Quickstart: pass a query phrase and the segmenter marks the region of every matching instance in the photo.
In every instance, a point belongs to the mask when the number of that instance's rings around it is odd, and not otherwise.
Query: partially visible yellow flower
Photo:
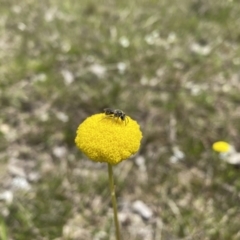
[[[86,155],[92,160],[98,162],[106,162],[114,165],[128,158],[139,150],[140,144],[142,138],[142,134],[139,126],[137,122],[133,120],[128,116],[125,122],[120,119],[112,118],[101,113],[102,114],[96,114],[89,117],[82,123],[78,126],[75,142],[78,148]]]
[[[217,141],[219,142],[215,142],[212,146],[213,150],[215,150],[215,151],[224,153],[225,152],[229,152],[231,148],[231,145],[229,143],[222,141]]]

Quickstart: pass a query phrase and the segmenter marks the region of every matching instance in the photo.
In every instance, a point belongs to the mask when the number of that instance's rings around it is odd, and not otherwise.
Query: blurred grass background
[[[232,142],[236,147],[240,148],[240,93],[240,5],[238,1],[170,0],[111,1],[75,0],[60,1],[54,0],[32,1],[0,0],[0,137],[0,239],[5,240],[63,240],[67,239],[86,240],[103,240],[114,239],[114,229],[112,221],[112,212],[107,179],[106,165],[91,162],[76,149],[74,142],[77,126],[89,115],[100,112],[106,107],[118,108],[123,110],[140,124],[144,136],[139,154],[115,167],[119,212],[128,219],[121,222],[123,239],[139,240],[182,239],[240,239],[240,212],[239,208],[240,186],[239,170],[221,161],[211,150],[212,142],[221,139]],[[144,220],[131,210],[131,203],[140,199],[154,212],[151,220]],[[143,162],[146,171],[142,171],[139,161]]]

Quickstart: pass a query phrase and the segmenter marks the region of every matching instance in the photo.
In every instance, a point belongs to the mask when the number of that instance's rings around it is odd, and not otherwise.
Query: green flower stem
[[[117,205],[116,197],[115,192],[115,188],[113,174],[112,165],[108,163],[108,167],[109,181],[111,193],[111,197],[112,201],[114,216],[114,220],[116,232],[116,240],[120,240],[120,231],[118,218]]]

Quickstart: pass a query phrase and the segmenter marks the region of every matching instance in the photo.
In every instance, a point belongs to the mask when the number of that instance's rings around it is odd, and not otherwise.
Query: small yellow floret
[[[78,148],[93,161],[101,162],[105,162],[109,163],[113,165],[118,163],[128,158],[132,155],[136,153],[139,149],[142,136],[138,123],[127,116],[126,122],[118,118],[114,118],[107,116],[104,114],[95,114],[88,118],[82,123],[78,126],[75,142]]]
[[[212,146],[213,150],[215,150],[217,152],[228,152],[230,149],[230,144],[226,143],[228,142],[221,141],[217,141],[219,142],[215,142]]]

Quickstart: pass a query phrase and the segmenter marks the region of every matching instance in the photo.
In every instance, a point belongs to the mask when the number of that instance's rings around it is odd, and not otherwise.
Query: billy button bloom
[[[116,240],[120,240],[120,231],[118,219],[117,204],[115,193],[115,187],[113,175],[112,165],[115,165],[124,160],[125,160],[138,151],[142,137],[142,134],[139,127],[138,123],[129,117],[123,112],[117,109],[113,110],[109,108],[103,110],[105,113],[96,114],[89,117],[78,126],[75,142],[79,149],[92,160],[98,162],[106,162],[108,166],[109,183],[111,194],[113,208],[115,228],[116,230]]]
[[[137,122],[132,119],[128,116],[123,120],[119,117],[113,115],[107,115],[103,113],[99,113],[101,114],[96,114],[89,117],[82,123],[78,126],[75,142],[78,148],[87,156],[92,160],[98,162],[105,162],[114,165],[128,158],[137,152],[140,146],[140,142],[142,138],[142,134],[139,126]]]
[[[238,152],[237,151],[234,146],[224,141],[217,141],[212,145],[212,149],[215,151],[220,153],[219,155],[221,159],[228,163],[233,165],[237,165],[240,166],[240,153]]]
[[[217,152],[223,152],[221,153],[228,152],[229,152],[231,148],[231,145],[228,143],[224,141],[219,141],[215,142],[212,146],[212,149]]]

